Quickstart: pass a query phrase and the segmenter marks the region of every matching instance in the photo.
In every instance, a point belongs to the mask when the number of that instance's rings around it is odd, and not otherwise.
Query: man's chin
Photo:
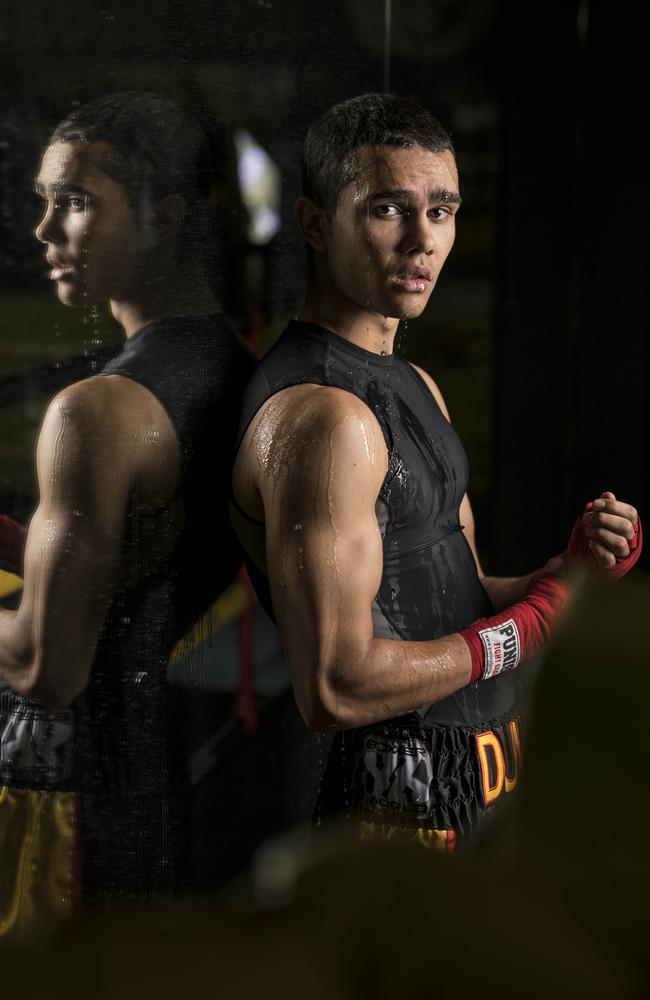
[[[96,304],[86,290],[67,282],[58,282],[56,291],[59,301],[63,304],[70,307],[77,307],[88,306]]]
[[[390,311],[385,314],[395,319],[401,320],[416,319],[423,313],[430,299],[431,289],[426,292],[416,294],[410,293],[394,297],[389,304]]]
[[[393,313],[393,318],[401,320],[416,319],[423,313],[428,303],[428,298],[423,302],[419,302],[415,300],[406,302],[399,303],[399,305]]]

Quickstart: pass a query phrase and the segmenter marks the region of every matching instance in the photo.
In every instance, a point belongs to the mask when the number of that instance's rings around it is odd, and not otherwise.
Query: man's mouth
[[[417,268],[407,270],[400,273],[393,277],[393,282],[408,292],[420,293],[426,290],[431,281],[431,272],[423,268],[421,269]]]
[[[48,275],[49,279],[57,281],[60,280],[71,280],[74,276],[74,268],[69,264],[57,258],[46,257],[46,260],[50,267]]]

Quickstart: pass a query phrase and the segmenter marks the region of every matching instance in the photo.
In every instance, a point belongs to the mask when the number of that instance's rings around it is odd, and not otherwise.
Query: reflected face
[[[111,148],[105,143],[71,143],[57,142],[45,149],[36,183],[36,189],[45,202],[45,212],[35,231],[36,238],[45,244],[50,279],[55,282],[59,298],[66,306],[94,305],[111,300],[122,301],[129,299],[141,283],[139,260],[141,256],[143,235],[123,187],[102,170],[103,155]]]
[[[455,215],[460,205],[458,176],[454,157],[450,151],[435,153],[418,146],[408,148],[382,146],[360,148],[360,176],[342,190],[326,234],[326,259],[330,276],[338,291],[361,308],[385,317],[406,318],[419,316],[426,305],[455,239]]]

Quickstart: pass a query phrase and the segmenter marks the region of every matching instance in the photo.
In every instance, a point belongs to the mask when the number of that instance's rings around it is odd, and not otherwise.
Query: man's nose
[[[58,219],[56,209],[54,205],[49,205],[45,210],[41,219],[34,231],[36,239],[43,243],[58,243],[62,241],[62,233],[60,223]]]
[[[435,225],[426,213],[418,213],[414,212],[409,215],[407,230],[405,234],[403,248],[408,254],[423,253],[427,255],[433,254],[435,247]]]

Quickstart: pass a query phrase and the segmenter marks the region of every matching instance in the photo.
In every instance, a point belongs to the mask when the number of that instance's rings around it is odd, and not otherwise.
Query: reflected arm
[[[92,386],[83,382],[67,390],[55,399],[46,412],[37,447],[37,470],[40,500],[29,527],[25,553],[24,591],[17,611],[0,610],[0,677],[20,693],[55,707],[67,705],[86,686],[98,637],[118,578],[123,527],[132,476],[121,449],[121,436],[107,418],[107,392],[92,379]]]

